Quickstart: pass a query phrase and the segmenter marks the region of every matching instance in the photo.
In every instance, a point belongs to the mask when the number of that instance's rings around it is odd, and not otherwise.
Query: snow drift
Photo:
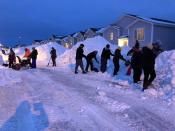
[[[175,102],[175,50],[171,50],[173,51],[166,51],[160,54],[158,58],[156,60],[156,69],[157,77],[155,83],[157,83],[157,85],[159,89],[159,93],[158,95],[163,97],[164,99],[169,101],[174,100]]]
[[[117,45],[111,44],[105,39],[104,38],[100,36],[95,36],[97,37],[86,39],[85,41],[81,42],[78,43],[69,50],[66,51],[60,56],[59,65],[65,66],[74,65],[75,63],[76,50],[82,42],[85,46],[84,47],[84,54],[86,55],[91,52],[96,50],[98,51],[98,55],[97,57],[100,61],[100,56],[103,49],[106,45],[107,44],[109,44],[111,48],[111,51],[114,52],[117,47]],[[126,54],[126,52],[127,52],[129,48],[125,48],[122,50],[122,54]],[[110,66],[111,65],[111,61],[110,61],[108,66]],[[85,64],[85,61],[84,62]]]

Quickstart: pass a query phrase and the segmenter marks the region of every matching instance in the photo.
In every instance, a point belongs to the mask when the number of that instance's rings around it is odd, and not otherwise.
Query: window
[[[70,44],[69,43],[65,43],[64,47],[65,45],[65,48],[70,48]]]
[[[136,30],[136,40],[143,41],[144,39],[144,35],[145,31],[144,33],[144,28],[139,28],[137,29]]]
[[[110,40],[114,40],[114,33],[112,31],[110,34]]]
[[[118,39],[118,46],[121,47],[128,46],[128,38],[120,38],[122,39]]]

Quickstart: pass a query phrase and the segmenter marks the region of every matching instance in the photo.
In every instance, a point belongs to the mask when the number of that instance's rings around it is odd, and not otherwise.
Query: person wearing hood
[[[16,58],[15,53],[11,47],[10,52],[8,56],[9,64],[9,68],[13,68],[12,67],[16,61]]]
[[[53,68],[55,66],[56,68],[56,60],[57,56],[56,49],[53,47],[52,46],[51,52],[50,52],[53,65]]]
[[[94,69],[93,60],[94,58],[96,62],[99,63],[99,62],[96,57],[96,56],[98,52],[99,51],[94,51],[90,53],[87,55],[86,61],[87,59],[86,71],[87,73],[90,65],[90,68],[92,72]]]
[[[36,63],[38,52],[35,48],[34,46],[32,49],[31,55],[32,63],[32,68],[36,68]]]
[[[127,53],[127,55],[131,55],[132,56],[131,59],[131,66],[133,70],[133,81],[134,83],[138,83],[140,80],[140,79],[142,72],[142,56],[139,42],[137,40],[136,43],[134,47]]]
[[[83,51],[84,45],[85,44],[79,44],[81,45],[77,48],[76,53],[76,60],[75,73],[76,75],[78,72],[78,67],[80,66],[81,69],[83,74],[87,73],[84,71],[83,61],[82,58],[85,57],[86,59],[86,56],[84,54],[84,49]]]
[[[148,86],[152,84],[153,80],[156,78],[155,65],[156,54],[154,53],[152,44],[147,46],[146,46],[142,48],[142,63],[144,75],[143,90],[143,91],[148,88]]]
[[[25,49],[25,53],[23,57],[23,58],[30,59],[31,52],[30,49],[26,48]]]
[[[30,49],[26,48],[25,49],[25,53],[23,57],[25,59],[26,63],[28,63],[30,66],[31,68],[31,53]]]
[[[104,47],[101,55],[101,65],[100,69],[103,74],[106,70],[107,68],[107,63],[110,58],[110,56],[114,56],[115,55],[111,53],[110,46],[108,43],[105,48]]]
[[[114,69],[113,76],[117,75],[118,72],[120,67],[119,61],[120,59],[126,62],[126,60],[121,54],[121,49],[119,46],[119,48],[115,50],[114,56],[113,59]]]

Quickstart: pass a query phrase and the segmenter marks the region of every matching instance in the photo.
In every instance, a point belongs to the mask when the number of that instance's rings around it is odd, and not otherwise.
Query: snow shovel
[[[51,59],[50,57],[48,64],[47,63],[47,67],[48,67],[50,63]]]

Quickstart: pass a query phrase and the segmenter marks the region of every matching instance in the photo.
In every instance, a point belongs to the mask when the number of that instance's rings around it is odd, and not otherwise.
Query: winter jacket
[[[15,53],[13,50],[11,50],[8,57],[9,62],[16,62],[16,58]]]
[[[98,61],[96,57],[97,53],[94,51],[90,53],[87,55],[87,60],[92,61],[90,60],[95,59],[98,63]]]
[[[76,51],[76,60],[81,59],[84,57],[86,58],[87,57],[83,54],[84,52],[84,51],[82,47],[78,47]]]
[[[52,49],[50,53],[52,58],[56,58],[57,57],[56,50],[54,49]]]
[[[143,47],[142,50],[142,65],[143,67],[147,67],[154,68],[156,56],[156,54],[154,54],[153,50],[148,48],[149,47]]]
[[[142,66],[142,54],[140,49],[138,48],[134,47],[126,54],[128,55],[132,55],[131,60],[131,64],[132,68],[141,68]]]
[[[29,49],[27,48],[23,57],[26,58],[30,58],[31,53]]]
[[[106,59],[110,59],[111,54],[113,56],[114,56],[111,52],[111,50],[105,47],[105,49],[104,47],[101,55],[101,58]]]
[[[35,48],[31,53],[30,57],[33,59],[37,59],[38,52]]]
[[[120,59],[124,61],[126,61],[122,55],[121,56],[121,51],[118,49],[116,49],[115,52],[113,59],[113,62],[119,62]]]

